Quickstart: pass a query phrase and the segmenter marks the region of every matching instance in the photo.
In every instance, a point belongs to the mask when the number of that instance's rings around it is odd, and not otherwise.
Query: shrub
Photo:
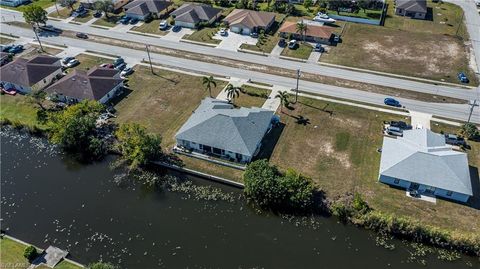
[[[24,250],[24,257],[30,261],[34,260],[38,255],[36,248],[34,246],[30,245],[31,246],[27,246]]]
[[[110,263],[100,262],[95,262],[97,263],[93,263],[87,266],[87,269],[116,269],[117,267]]]
[[[463,125],[462,126],[460,132],[463,136],[469,139],[473,139],[480,135],[479,131],[475,124],[471,123],[467,123]]]

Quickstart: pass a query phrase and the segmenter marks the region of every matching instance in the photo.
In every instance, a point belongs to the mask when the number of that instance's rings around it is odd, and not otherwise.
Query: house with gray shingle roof
[[[205,23],[210,24],[216,21],[220,17],[222,13],[222,9],[216,8],[209,5],[196,3],[185,3],[177,9],[170,14],[175,20],[175,25],[188,28],[197,28],[199,23]]]
[[[427,10],[427,4],[426,0],[395,0],[395,14],[400,16],[404,16],[416,19],[424,19],[426,18]]]
[[[402,188],[414,190],[424,194],[446,198],[463,202],[467,202],[469,197],[473,195],[467,156],[466,153],[452,150],[451,146],[446,144],[444,136],[433,132],[427,129],[415,129],[413,130],[405,130],[402,137],[394,138],[388,137],[384,137],[379,175],[379,181],[383,183]]]
[[[159,18],[162,12],[168,10],[168,8],[173,2],[162,0],[135,0],[131,2],[124,6],[125,13],[128,17],[132,18],[136,18],[140,20],[145,20],[152,17],[155,18]]]
[[[226,101],[209,98],[205,98],[187,121],[176,134],[176,139],[177,147],[207,155],[211,155],[243,163],[250,162],[255,155],[259,152],[262,140],[266,133],[270,131],[272,125],[273,111],[260,108],[236,108],[231,104]]]
[[[62,68],[60,62],[60,58],[44,55],[38,55],[31,59],[18,58],[11,62],[0,67],[0,81],[6,90],[14,88],[18,91],[25,93],[41,90],[53,82],[53,80],[61,76],[62,72]]]

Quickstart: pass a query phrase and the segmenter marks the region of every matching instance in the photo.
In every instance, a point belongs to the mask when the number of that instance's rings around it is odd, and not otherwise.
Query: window
[[[399,184],[399,180],[400,181],[398,178],[394,180],[395,185],[396,184]]]
[[[452,196],[453,192],[451,191],[447,191],[446,195],[448,196]]]

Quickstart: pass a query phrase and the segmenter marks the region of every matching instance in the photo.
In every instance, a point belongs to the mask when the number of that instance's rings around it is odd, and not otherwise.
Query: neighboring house
[[[87,71],[81,70],[74,70],[70,73],[46,89],[45,90],[51,98],[67,103],[76,103],[85,99],[98,101],[105,104],[112,98],[123,85],[123,81],[120,77],[120,72],[114,69],[98,67],[95,67]]]
[[[395,14],[400,16],[404,16],[417,19],[424,19],[426,18],[427,10],[427,4],[426,0],[396,0],[395,3]]]
[[[30,0],[0,0],[0,5],[8,6],[12,7],[16,7],[21,5],[30,3]]]
[[[12,57],[12,55],[8,53],[4,52],[0,52],[0,66],[2,66],[6,64],[11,61]]]
[[[162,0],[135,0],[131,2],[124,6],[125,15],[131,18],[136,18],[140,20],[145,20],[149,18],[159,18],[162,12],[167,9],[173,2]]]
[[[306,23],[307,27],[307,30],[305,34],[305,40],[311,42],[321,43],[326,44],[330,44],[333,39],[334,34],[334,28],[332,27]],[[278,31],[280,35],[284,38],[289,38],[291,35],[293,39],[299,40],[303,40],[303,33],[297,32],[297,22],[285,21],[282,25]]]
[[[113,7],[113,11],[115,12],[120,10],[123,6],[127,4],[130,0],[112,0]],[[80,6],[81,4],[84,8],[91,9],[95,9],[95,2],[100,1],[98,0],[80,0]]]
[[[235,9],[222,21],[229,25],[231,31],[236,33],[245,34],[247,35],[254,32],[258,32],[261,30],[267,31],[271,27],[275,20],[275,13],[271,12],[256,11],[243,9]]]
[[[176,25],[188,28],[197,28],[199,23],[203,23],[210,24],[216,21],[221,15],[223,9],[215,8],[206,4],[192,3],[186,3],[174,11],[170,14],[174,19]]]
[[[24,58],[18,58],[11,62],[0,67],[0,81],[6,89],[13,88],[23,93],[28,93],[32,91],[36,91],[41,90],[50,84],[56,78],[60,77],[62,73],[62,69],[59,58],[43,55],[39,55],[29,60]]]
[[[466,153],[454,151],[451,146],[446,144],[444,136],[433,132],[427,129],[415,129],[413,130],[405,130],[402,137],[394,138],[388,137],[384,137],[381,157],[379,181],[394,186],[412,190],[416,190],[420,193],[442,197],[463,202],[467,202],[472,193],[472,188],[467,157]]]
[[[176,134],[176,139],[177,147],[197,152],[204,154],[211,155],[243,163],[250,162],[255,155],[259,152],[264,135],[271,129],[274,112],[260,108],[243,108],[237,109],[231,104],[226,101],[209,98],[205,98],[187,121]]]

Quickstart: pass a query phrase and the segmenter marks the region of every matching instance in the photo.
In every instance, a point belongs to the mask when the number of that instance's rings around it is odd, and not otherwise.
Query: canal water
[[[314,217],[308,218],[292,218],[263,214],[252,209],[245,202],[241,195],[241,190],[181,175],[182,180],[192,181],[194,185],[210,185],[221,190],[230,198],[216,201],[200,199],[193,192],[163,191],[153,191],[141,186],[119,187],[114,181],[116,172],[111,169],[108,161],[86,165],[76,162],[43,140],[4,130],[1,134],[1,225],[8,234],[41,247],[51,244],[70,251],[72,259],[86,264],[102,259],[119,265],[123,268],[380,268],[425,268],[418,260],[411,260],[414,250],[409,244],[396,240],[387,240],[396,247],[392,251],[378,245],[378,236],[368,231],[340,224],[333,218]],[[471,257],[464,257],[454,262],[448,262],[437,259],[437,254],[433,253],[419,259],[427,263],[427,268],[480,268],[479,260]]]

